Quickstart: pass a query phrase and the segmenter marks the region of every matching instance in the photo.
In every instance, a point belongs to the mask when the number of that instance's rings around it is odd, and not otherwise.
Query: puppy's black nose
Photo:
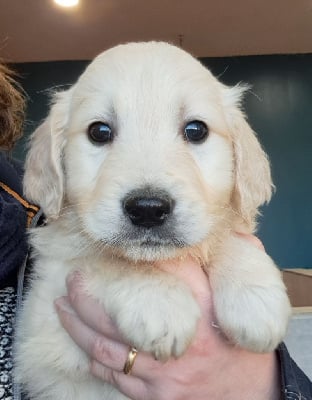
[[[124,199],[123,206],[125,211],[127,215],[130,219],[133,224],[147,228],[162,225],[165,221],[172,211],[172,206],[173,202],[169,197],[164,195],[158,196],[132,196],[130,195]]]

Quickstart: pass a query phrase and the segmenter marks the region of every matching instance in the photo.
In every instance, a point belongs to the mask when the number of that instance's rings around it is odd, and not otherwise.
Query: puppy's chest
[[[73,273],[79,274],[86,288],[92,293],[93,291],[102,292],[108,286],[117,282],[126,276],[130,276],[134,279],[139,279],[139,277],[148,273],[149,266],[143,273],[143,268],[111,257],[79,257],[72,259],[63,259],[39,256],[35,262],[34,266],[32,284],[32,291],[36,292],[39,290],[43,297],[49,297],[54,300],[56,297],[66,295],[67,292],[66,283],[67,278]]]

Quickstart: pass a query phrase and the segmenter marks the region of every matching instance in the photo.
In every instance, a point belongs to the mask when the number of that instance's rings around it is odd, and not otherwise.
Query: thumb
[[[205,316],[206,314],[211,311],[212,298],[211,297],[211,291],[207,274],[205,272],[200,264],[198,260],[189,256],[185,258],[181,259],[170,260],[165,262],[160,262],[157,266],[158,268],[175,276],[181,280],[190,288],[200,307]]]

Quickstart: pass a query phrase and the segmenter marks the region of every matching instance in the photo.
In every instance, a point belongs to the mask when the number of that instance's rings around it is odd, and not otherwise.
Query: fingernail
[[[216,329],[220,329],[220,327],[216,322],[212,321],[211,324],[212,327]]]
[[[72,271],[66,278],[66,282],[67,286],[69,286],[73,283],[77,284],[77,283],[82,281],[82,276],[81,272],[77,271]]]

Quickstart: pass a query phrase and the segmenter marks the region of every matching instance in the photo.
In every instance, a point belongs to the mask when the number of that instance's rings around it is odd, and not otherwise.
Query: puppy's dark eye
[[[208,136],[209,132],[209,130],[207,126],[204,122],[195,120],[187,123],[184,129],[184,135],[186,140],[190,142],[195,144],[199,144],[205,141]]]
[[[101,122],[93,122],[88,128],[88,132],[87,132],[89,140],[94,144],[103,145],[107,143],[110,143],[113,139],[113,133],[111,128],[108,124]]]

